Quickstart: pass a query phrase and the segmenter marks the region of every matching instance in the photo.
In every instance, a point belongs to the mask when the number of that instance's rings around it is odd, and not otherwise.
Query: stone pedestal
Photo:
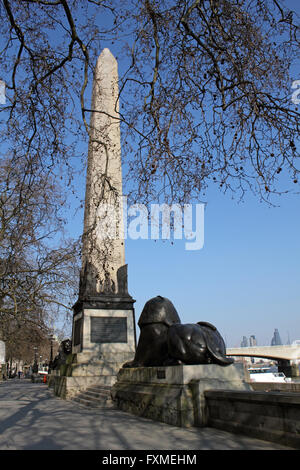
[[[204,392],[208,390],[253,390],[247,380],[247,373],[242,364],[234,364],[224,367],[214,364],[205,365],[183,365],[163,367],[129,368],[121,369],[118,374],[116,382],[112,388],[113,401],[118,408],[136,415],[146,417],[154,420],[181,427],[198,426],[207,426],[207,410]]]
[[[72,342],[72,353],[68,358],[65,364],[61,366],[59,376],[54,377],[54,393],[63,398],[70,398],[92,385],[114,385],[118,372],[124,363],[133,359],[135,354],[136,344],[135,322],[133,304],[134,300],[130,297],[106,296],[102,295],[85,301],[78,301],[74,307]]]
[[[116,358],[122,355],[121,360],[126,357],[135,353],[136,338],[134,312],[133,305],[134,301],[131,296],[116,296],[103,295],[96,297],[91,297],[86,300],[77,302],[74,307],[72,343],[72,353],[79,354],[83,352],[85,356],[89,355],[91,360],[95,359]],[[116,362],[120,362],[118,358]]]

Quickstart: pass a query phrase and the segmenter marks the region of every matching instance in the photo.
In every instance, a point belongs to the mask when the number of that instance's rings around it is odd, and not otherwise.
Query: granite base
[[[116,381],[118,372],[124,363],[133,359],[133,353],[127,353],[117,354],[113,357],[109,356],[98,359],[94,359],[89,353],[79,353],[77,354],[70,354],[65,364],[61,365],[59,369],[52,372],[50,383],[55,395],[65,399],[70,399],[72,398],[92,385],[99,385],[112,386]]]
[[[163,367],[129,368],[120,369],[115,383],[112,388],[112,398],[116,407],[133,414],[180,427],[201,426],[207,426],[208,416],[204,391],[209,390],[253,390],[247,380],[247,373],[242,364],[235,364],[225,367],[213,364],[204,365],[182,365]]]

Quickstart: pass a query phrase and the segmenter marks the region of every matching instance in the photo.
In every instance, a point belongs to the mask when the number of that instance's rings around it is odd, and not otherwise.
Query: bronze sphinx
[[[199,322],[196,324],[181,324],[179,316],[174,306],[170,300],[161,296],[158,296],[149,300],[145,305],[138,322],[141,331],[134,359],[130,362],[124,364],[123,367],[140,367],[163,366],[185,364],[205,364],[214,363],[223,366],[229,365],[233,363],[233,359],[226,356],[226,350],[224,340],[214,325],[206,322]]]

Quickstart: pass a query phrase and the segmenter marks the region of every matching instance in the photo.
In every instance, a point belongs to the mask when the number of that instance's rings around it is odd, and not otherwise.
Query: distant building
[[[249,342],[246,336],[243,336],[243,338],[240,344],[240,347],[256,346],[257,345],[257,341],[256,340],[255,335],[251,335],[249,339]]]
[[[271,341],[271,346],[282,345],[281,339],[279,334],[278,329],[275,329],[273,337]]]

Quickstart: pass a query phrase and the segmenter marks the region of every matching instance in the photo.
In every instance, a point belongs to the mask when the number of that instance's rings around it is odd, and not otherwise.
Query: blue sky
[[[136,299],[136,312],[137,318],[146,300],[158,294],[170,298],[177,309],[183,323],[201,321],[209,321],[217,327],[225,339],[228,346],[239,346],[242,336],[255,335],[259,345],[269,344],[275,328],[279,329],[283,342],[287,340],[289,334],[291,340],[300,338],[299,308],[300,304],[300,268],[299,241],[300,237],[299,208],[299,196],[283,199],[280,207],[270,208],[249,197],[244,203],[240,204],[212,190],[208,196],[205,214],[205,239],[203,248],[198,251],[186,251],[183,241],[174,241],[173,245],[168,241],[145,240],[141,241],[126,240],[126,260],[129,266],[129,287],[131,295]]]
[[[206,193],[206,205],[204,221],[204,247],[197,251],[186,251],[185,240],[175,240],[172,245],[170,240],[126,240],[126,259],[129,275],[129,293],[136,299],[135,308],[137,322],[145,302],[153,296],[160,295],[167,297],[173,302],[183,323],[206,321],[213,323],[219,330],[226,342],[227,347],[239,346],[243,336],[255,335],[259,345],[266,345],[270,344],[274,329],[278,328],[282,341],[300,339],[300,252],[299,248],[300,234],[300,195],[285,195],[273,200],[277,207],[269,206],[251,195],[246,195],[242,204],[211,186]],[[69,233],[79,236],[82,232],[83,213],[81,212],[76,217],[70,216]],[[78,198],[84,198],[84,178],[81,174],[80,181],[76,185]],[[299,3],[293,0],[286,3],[300,13]],[[103,47],[109,47],[115,55],[114,46],[103,43]],[[300,79],[300,70],[295,72],[294,80]]]
[[[275,207],[260,202],[255,196],[246,195],[244,202],[239,202],[211,187],[207,192],[204,220],[204,244],[202,249],[195,251],[185,250],[185,240],[137,240],[127,239],[125,245],[129,276],[129,292],[135,300],[135,313],[137,322],[145,302],[153,296],[160,295],[167,297],[173,302],[183,323],[202,321],[209,321],[217,327],[224,338],[228,347],[239,346],[243,336],[255,335],[260,346],[270,344],[274,329],[278,328],[283,342],[300,339],[300,252],[299,248],[300,232],[300,214],[299,195],[294,194],[277,197]],[[80,236],[82,232],[83,210],[74,217],[71,210],[68,229],[73,236]],[[78,190],[77,197],[84,197],[84,174],[76,186]]]

